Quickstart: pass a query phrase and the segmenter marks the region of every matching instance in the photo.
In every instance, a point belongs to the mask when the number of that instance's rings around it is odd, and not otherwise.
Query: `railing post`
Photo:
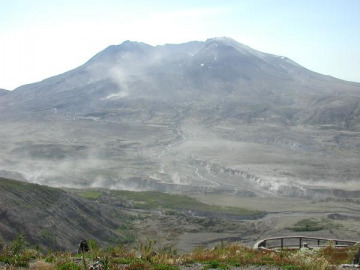
[[[302,246],[302,239],[303,238],[299,237],[299,248],[303,247]]]
[[[281,249],[283,249],[284,245],[284,240],[285,239],[281,238]]]
[[[320,239],[317,239],[318,245],[319,247],[320,245]]]

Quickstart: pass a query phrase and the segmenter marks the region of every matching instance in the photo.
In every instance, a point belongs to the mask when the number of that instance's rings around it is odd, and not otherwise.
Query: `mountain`
[[[360,84],[341,80],[310,71],[286,57],[263,53],[228,38],[213,38],[203,42],[192,41],[187,43],[151,46],[144,43],[128,41],[101,51],[80,67],[36,83],[22,86],[0,98],[0,122],[3,128],[0,139],[4,148],[0,166],[0,174],[9,175],[20,174],[26,181],[60,187],[108,187],[117,189],[154,190],[182,192],[230,192],[260,196],[304,196],[308,197],[327,196],[358,196],[360,172],[358,167],[360,127]]]
[[[5,95],[9,93],[9,90],[1,89],[0,87],[0,96]]]
[[[218,103],[241,102],[247,105],[262,105],[282,121],[296,120],[296,122],[327,125],[334,123],[341,128],[359,130],[356,104],[359,93],[359,84],[342,81],[309,71],[287,58],[259,52],[228,38],[216,38],[201,42],[192,42],[176,45],[152,46],[141,43],[127,41],[117,46],[111,46],[96,55],[85,64],[73,70],[37,83],[23,86],[12,91],[10,96],[2,102],[2,112],[13,109],[25,113],[34,112],[47,114],[55,110],[59,113],[69,113],[81,115],[112,112],[142,99],[143,102],[161,103],[162,109],[169,110],[173,103],[181,105],[187,102],[207,102]],[[288,116],[277,111],[279,106],[286,107]],[[14,105],[9,107],[4,104],[10,102]],[[136,112],[134,117],[139,118]]]

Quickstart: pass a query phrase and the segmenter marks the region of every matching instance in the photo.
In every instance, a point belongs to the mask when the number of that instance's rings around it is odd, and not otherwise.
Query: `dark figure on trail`
[[[81,241],[81,242],[78,249],[78,254],[85,253],[83,252],[87,252],[89,251],[89,247],[87,242],[88,241],[85,240]]]
[[[360,264],[360,246],[358,250],[358,251],[355,255],[353,262],[353,264]]]

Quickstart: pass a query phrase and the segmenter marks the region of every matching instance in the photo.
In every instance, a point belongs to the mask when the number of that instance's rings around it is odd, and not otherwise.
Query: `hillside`
[[[99,189],[78,189],[64,190],[0,178],[0,238],[2,245],[14,241],[20,232],[32,245],[38,245],[44,250],[54,249],[74,252],[82,239],[95,240],[102,246],[123,244],[130,248],[150,240],[156,240],[158,249],[175,249],[180,253],[188,252],[199,246],[212,247],[224,241],[241,243],[251,246],[260,239],[277,236],[299,234],[316,237],[347,239],[358,239],[360,235],[358,224],[360,205],[357,200],[321,200],[317,201],[303,199],[246,197],[237,195],[211,194],[188,196],[155,192],[140,192]]]
[[[0,180],[0,267],[15,269],[86,269],[99,260],[108,269],[167,269],[171,270],[192,269],[246,269],[250,270],[281,269],[310,269],[314,270],[333,269],[338,265],[352,262],[358,247],[335,249],[331,242],[321,249],[306,249],[278,252],[251,249],[254,242],[265,236],[284,234],[289,235],[289,231],[311,236],[322,235],[344,239],[358,239],[360,233],[358,226],[360,204],[355,201],[342,202],[338,201],[286,201],[279,199],[284,205],[278,204],[274,212],[274,200],[263,198],[256,207],[273,211],[268,213],[231,206],[232,205],[249,205],[244,200],[252,198],[237,197],[238,202],[227,197],[222,202],[220,196],[216,199],[201,194],[202,199],[217,203],[206,204],[188,196],[151,192],[114,191],[101,189],[79,190],[63,190],[1,178]],[[90,252],[85,254],[83,258],[75,255],[79,242],[85,238],[90,244]],[[293,228],[280,228],[299,219],[313,216],[317,218],[303,219],[295,223]],[[327,214],[330,207],[333,214]],[[284,208],[288,213],[281,213]]]
[[[265,212],[236,207],[223,207],[202,203],[190,197],[179,195],[173,195],[156,192],[140,192],[97,190],[64,190],[2,178],[0,178],[0,239],[3,244],[12,241],[21,233],[31,244],[40,246],[44,249],[66,250],[74,252],[79,244],[83,239],[94,240],[102,245],[121,244],[133,245],[148,239],[157,239],[160,246],[173,246],[177,244],[181,235],[189,233],[214,233],[215,237],[217,232],[235,233],[251,231],[251,224],[241,224],[241,221],[259,219],[265,216]],[[208,239],[204,238],[203,243]]]
[[[1,231],[0,236],[3,242],[13,241],[20,232],[32,243],[48,249],[75,250],[82,239],[95,239],[101,243],[115,241],[116,239],[121,242],[122,236],[115,230],[129,218],[120,211],[113,208],[98,205],[84,200],[65,191],[44,186],[29,184],[8,179],[0,178],[0,221]]]

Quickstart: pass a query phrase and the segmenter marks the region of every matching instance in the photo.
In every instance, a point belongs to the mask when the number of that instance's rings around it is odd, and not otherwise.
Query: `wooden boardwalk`
[[[322,238],[303,236],[284,236],[282,237],[268,238],[260,240],[254,244],[254,249],[297,249],[301,248],[305,246],[310,248],[319,247],[323,247],[326,243],[330,242],[334,243],[336,247],[345,247],[353,245],[360,242],[358,241],[348,240],[334,239]]]

